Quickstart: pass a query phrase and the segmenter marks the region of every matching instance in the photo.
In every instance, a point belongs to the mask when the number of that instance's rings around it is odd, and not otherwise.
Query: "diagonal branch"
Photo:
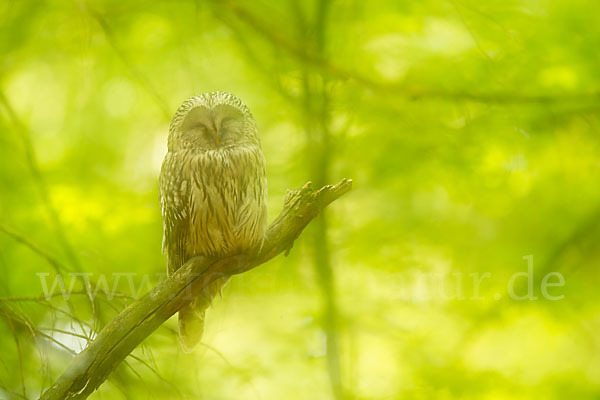
[[[319,213],[322,209],[350,190],[352,186],[352,180],[345,179],[334,185],[328,185],[315,191],[309,182],[298,190],[288,192],[281,213],[269,227],[266,233],[264,245],[258,254],[215,259],[200,256],[191,259],[173,275],[158,285],[148,294],[125,309],[108,324],[91,344],[74,358],[66,370],[57,380],[40,398],[41,400],[66,399],[85,399],[98,388],[134,348],[183,306],[200,293],[215,279],[245,272],[262,264],[284,251],[288,251],[302,231]]]

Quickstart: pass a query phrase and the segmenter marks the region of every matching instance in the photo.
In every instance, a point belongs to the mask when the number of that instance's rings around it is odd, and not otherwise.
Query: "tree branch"
[[[334,185],[328,185],[318,190],[314,190],[309,182],[300,189],[288,192],[281,213],[267,229],[263,246],[258,254],[215,259],[200,256],[190,259],[174,274],[158,285],[141,299],[131,304],[102,329],[95,341],[75,357],[65,371],[57,380],[40,398],[42,400],[85,399],[101,385],[108,376],[125,358],[142,341],[183,306],[200,293],[215,279],[245,272],[262,264],[284,251],[289,251],[295,240],[306,226],[325,207],[351,189],[352,181],[345,179]]]

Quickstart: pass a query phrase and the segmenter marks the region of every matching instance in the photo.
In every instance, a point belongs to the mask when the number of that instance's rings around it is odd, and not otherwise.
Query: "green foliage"
[[[600,3],[588,0],[308,1],[71,1],[0,1],[0,321],[0,398],[36,398],[65,368],[73,351],[78,352],[92,334],[132,301],[127,297],[108,298],[100,292],[92,306],[79,279],[68,302],[59,296],[44,301],[40,272],[51,285],[57,273],[89,272],[94,288],[105,277],[111,289],[117,274],[128,273],[142,294],[165,273],[157,181],[171,115],[186,97],[211,90],[231,91],[245,101],[257,120],[268,165],[270,216],[278,215],[286,188],[297,188],[307,180],[333,183],[344,177],[353,178],[356,188],[329,209],[326,224],[310,227],[287,256],[233,279],[208,313],[204,347],[189,356],[180,352],[175,317],[148,339],[92,398],[314,399],[331,397],[365,399],[592,399],[600,396],[600,323],[596,301],[600,229],[600,117],[600,30],[597,23]],[[528,271],[526,256],[533,255],[533,300],[511,299],[508,285],[515,273]],[[545,275],[554,271],[563,275],[565,284],[542,291]],[[115,285],[121,294],[135,296],[125,275]],[[519,277],[514,285],[517,296],[528,292],[527,278]],[[327,285],[327,261],[319,268],[319,255],[331,262],[332,285]],[[319,229],[327,229],[327,246],[318,245]],[[341,390],[336,389],[335,359],[339,365]],[[477,293],[473,280],[484,276]]]

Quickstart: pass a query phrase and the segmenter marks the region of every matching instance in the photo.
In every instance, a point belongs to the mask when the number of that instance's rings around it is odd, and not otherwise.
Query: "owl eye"
[[[228,117],[226,118],[224,118],[221,122],[221,127],[225,127],[227,125],[234,120],[232,119],[234,118]]]

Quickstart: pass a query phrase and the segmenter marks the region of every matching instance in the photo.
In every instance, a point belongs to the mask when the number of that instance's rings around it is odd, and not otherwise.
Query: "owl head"
[[[218,150],[231,148],[237,146],[260,146],[256,123],[247,106],[237,97],[229,93],[215,91],[188,98],[178,109],[169,128],[168,148],[170,152],[185,149],[201,151],[206,150]]]

